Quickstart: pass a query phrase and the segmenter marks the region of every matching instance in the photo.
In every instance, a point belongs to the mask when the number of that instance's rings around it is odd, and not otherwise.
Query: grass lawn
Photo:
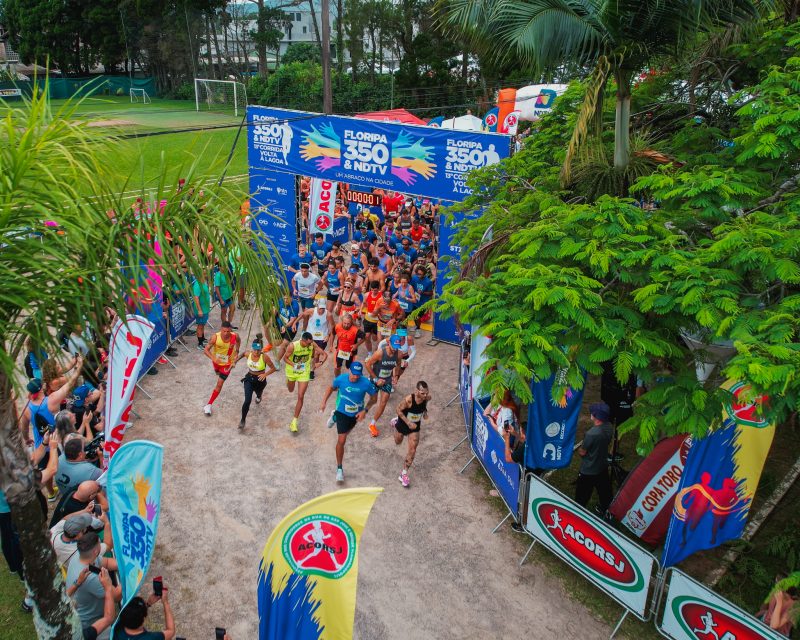
[[[21,582],[16,575],[9,572],[3,560],[0,570],[0,640],[32,640],[36,638],[31,615],[22,610],[21,605],[24,594],[24,589]]]

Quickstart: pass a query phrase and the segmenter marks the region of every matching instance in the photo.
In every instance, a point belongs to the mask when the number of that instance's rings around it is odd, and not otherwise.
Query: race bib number
[[[387,370],[383,369],[385,370],[381,370],[379,374],[379,378],[384,379],[388,379],[392,377],[393,370]]]
[[[422,414],[416,413],[408,413],[407,415],[407,419],[412,422],[420,422],[422,418]]]
[[[367,311],[365,314],[364,319],[370,322],[374,323],[378,320],[376,315]]]
[[[410,307],[410,303],[407,301],[403,300],[399,300],[399,305],[402,310],[407,311],[408,311]]]
[[[294,373],[302,373],[305,371],[307,362],[295,362],[293,365],[293,369]]]
[[[355,404],[345,404],[344,408],[345,412],[350,413],[357,414],[360,410],[360,405]]]
[[[298,287],[298,291],[300,295],[304,296],[308,296],[312,293],[310,287],[302,285]]]
[[[346,361],[350,359],[350,355],[351,355],[349,351],[341,350],[339,350],[337,354],[337,358],[342,359],[340,360]]]
[[[217,363],[220,365],[227,365],[229,362],[229,357],[226,353],[222,355],[217,355]]]
[[[342,287],[338,286],[334,286],[336,287],[329,287],[329,292],[331,295],[335,295],[340,293]]]
[[[387,337],[392,335],[392,329],[389,327],[385,325],[380,325],[379,330],[380,335],[382,336],[386,336]]]
[[[324,340],[325,337],[323,332],[318,329],[314,331],[312,335],[315,340]]]

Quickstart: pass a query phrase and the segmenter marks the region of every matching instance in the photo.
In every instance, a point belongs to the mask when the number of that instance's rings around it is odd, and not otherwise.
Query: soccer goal
[[[139,88],[130,88],[129,92],[131,103],[145,103],[143,104],[151,103],[151,99],[145,89]]]
[[[235,116],[243,114],[247,104],[246,86],[240,82],[229,80],[216,80],[195,78],[196,110],[225,111],[233,111]]]

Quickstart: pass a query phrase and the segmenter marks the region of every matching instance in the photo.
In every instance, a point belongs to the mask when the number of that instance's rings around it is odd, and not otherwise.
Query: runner
[[[328,399],[334,390],[338,390],[335,410],[326,423],[329,428],[336,424],[337,428],[336,459],[337,465],[336,482],[344,482],[344,476],[342,467],[345,443],[348,435],[357,422],[363,420],[370,406],[374,403],[377,390],[375,385],[367,378],[362,376],[363,368],[361,362],[352,362],[349,374],[340,375],[334,378],[331,385],[326,391],[319,412],[324,412]],[[370,405],[365,407],[365,395],[371,395]]]
[[[295,274],[292,279],[293,294],[300,304],[301,309],[305,310],[313,308],[315,295],[322,287],[322,281],[318,275],[311,273],[309,263],[301,263],[300,268],[300,272]],[[303,330],[307,329],[307,319],[304,320]]]
[[[404,315],[409,315],[415,308],[418,301],[418,297],[415,288],[409,284],[410,278],[408,272],[404,272],[399,275],[399,281],[397,285],[397,290],[392,297],[398,304]]]
[[[354,320],[358,319],[363,301],[362,297],[356,288],[355,281],[352,277],[348,277],[345,281],[342,291],[339,296],[334,313],[338,316],[349,313]]]
[[[277,371],[271,359],[267,354],[272,350],[272,344],[264,344],[261,332],[255,336],[251,346],[251,350],[239,356],[238,360],[247,359],[248,372],[242,380],[244,387],[244,402],[241,409],[241,420],[238,426],[240,430],[244,429],[253,394],[255,393],[257,405],[261,402],[263,392],[267,383],[266,378]]]
[[[331,352],[336,353],[334,373],[336,377],[341,374],[341,369],[343,364],[349,369],[357,354],[358,347],[365,341],[365,333],[354,323],[352,315],[345,313],[342,318],[341,322],[334,328],[335,342],[332,346]]]
[[[219,332],[214,333],[204,348],[204,353],[213,362],[213,369],[218,378],[215,388],[212,392],[208,402],[204,409],[204,413],[208,416],[212,415],[212,406],[237,360],[241,342],[240,337],[232,331],[232,324],[228,321],[223,321]]]
[[[315,343],[323,353],[332,345],[332,332],[334,325],[333,315],[326,308],[326,301],[322,299],[318,299],[315,310],[310,309],[303,312],[301,316],[305,321],[312,336]],[[310,375],[310,379],[313,380],[315,375],[314,369],[318,367],[321,363],[318,358],[318,353],[315,351],[314,363]]]
[[[317,232],[314,236],[314,242],[310,245],[309,250],[313,258],[317,265],[319,275],[323,275],[325,271],[333,246],[325,240],[324,234]]]
[[[414,339],[408,333],[406,326],[399,326],[394,335],[400,339],[401,343],[397,350],[398,350],[401,359],[400,364],[400,368],[398,374],[398,378],[405,372],[409,364],[414,358],[416,354],[416,348],[414,344]],[[375,350],[383,349],[388,343],[388,339],[382,339]]]
[[[380,265],[377,258],[370,258],[368,261],[368,267],[365,273],[365,279],[369,286],[371,283],[376,282],[379,284],[381,290],[385,289],[386,273],[380,269]]]
[[[293,392],[297,382],[298,394],[292,421],[289,426],[290,432],[298,433],[298,419],[303,406],[304,398],[311,376],[310,376],[315,354],[321,349],[313,341],[313,335],[307,331],[302,334],[301,339],[290,343],[283,357],[283,361],[287,364],[286,370],[287,388],[289,392]],[[321,364],[328,357],[324,350],[321,354]]]
[[[395,427],[394,440],[397,445],[401,444],[404,437],[408,436],[408,448],[402,471],[398,479],[405,488],[410,484],[408,472],[413,462],[418,445],[420,436],[421,419],[428,419],[427,405],[431,398],[427,383],[421,380],[416,383],[415,392],[404,398],[397,408],[397,417],[390,422]]]
[[[382,296],[382,301],[376,306],[375,313],[377,317],[378,334],[382,339],[392,335],[402,319],[404,314],[397,301],[393,300],[390,290],[384,290]]]
[[[394,266],[392,256],[389,255],[387,251],[387,245],[383,242],[381,242],[377,245],[375,258],[377,259],[380,270],[385,274],[390,274]]]
[[[401,345],[401,339],[397,336],[391,336],[388,345],[381,349],[377,349],[374,354],[363,364],[367,373],[378,388],[377,407],[374,415],[369,425],[370,434],[374,437],[378,437],[379,433],[376,424],[383,413],[390,396],[398,379],[400,356],[397,350]]]
[[[324,283],[327,289],[327,309],[329,313],[333,312],[339,299],[345,279],[344,271],[340,270],[332,259],[328,265],[324,278]]]
[[[277,354],[279,362],[286,348],[290,343],[295,332],[301,311],[299,303],[288,295],[284,295],[279,305],[278,309],[273,308],[273,312],[275,316],[275,320],[281,339]]]
[[[418,301],[415,308],[416,310],[431,300],[434,292],[434,285],[431,279],[427,277],[426,270],[424,265],[418,264],[415,268],[415,274],[411,280],[411,284],[414,288],[418,296]],[[421,327],[423,314],[419,313],[414,317],[415,331],[414,338],[421,338]]]
[[[382,303],[383,297],[377,281],[369,284],[369,291],[365,297],[362,308],[363,316],[363,326],[366,337],[366,343],[368,351],[368,356],[372,355],[374,345],[373,339],[377,345],[378,325],[377,327],[378,318],[376,314],[377,306]]]

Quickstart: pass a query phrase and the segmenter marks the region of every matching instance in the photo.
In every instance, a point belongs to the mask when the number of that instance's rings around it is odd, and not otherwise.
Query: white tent
[[[482,120],[475,116],[469,114],[442,121],[441,128],[446,129],[452,129],[464,131],[474,131],[478,132],[482,131]]]

